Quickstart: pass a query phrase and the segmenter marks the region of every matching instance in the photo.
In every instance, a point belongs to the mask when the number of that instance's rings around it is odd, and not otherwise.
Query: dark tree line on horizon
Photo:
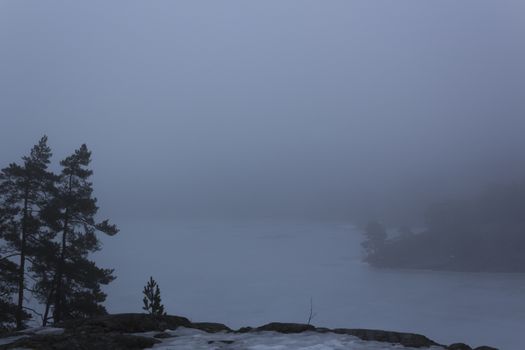
[[[62,170],[57,174],[49,170],[52,154],[45,135],[19,163],[11,163],[0,171],[0,329],[24,329],[26,321],[36,314],[40,316],[44,326],[50,322],[57,323],[68,319],[92,316],[107,313],[102,303],[107,297],[100,287],[114,281],[113,270],[100,268],[89,258],[89,254],[101,248],[96,232],[113,235],[118,232],[118,228],[107,221],[95,222],[95,216],[98,210],[97,201],[93,196],[93,184],[89,181],[93,171],[89,168],[91,154],[85,143],[59,163]],[[35,298],[42,305],[43,311],[39,312],[28,307],[27,300],[29,295]]]
[[[365,261],[375,266],[385,267],[484,272],[525,272],[525,182],[506,185],[492,185],[477,195],[470,198],[444,201],[430,205],[425,212],[425,230],[415,233],[406,228],[400,231],[398,235],[388,235],[385,226],[374,220],[365,227],[365,239],[363,243],[366,253]]]

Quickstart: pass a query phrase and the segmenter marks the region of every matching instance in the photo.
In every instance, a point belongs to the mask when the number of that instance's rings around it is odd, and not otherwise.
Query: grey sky
[[[95,187],[104,213],[111,215],[302,215],[314,212],[346,215],[359,206],[439,196],[494,181],[509,181],[523,178],[525,165],[523,161],[525,121],[525,5],[524,1],[266,1],[45,1],[0,1],[0,165],[19,159],[42,134],[48,134],[57,161],[84,142],[92,149]]]

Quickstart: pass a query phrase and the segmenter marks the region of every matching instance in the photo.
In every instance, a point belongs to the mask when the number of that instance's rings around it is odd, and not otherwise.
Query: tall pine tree
[[[29,317],[24,308],[24,294],[26,287],[27,268],[26,264],[34,254],[34,249],[39,243],[40,239],[39,235],[42,224],[40,217],[40,213],[47,200],[47,194],[52,186],[53,176],[47,169],[51,158],[51,151],[47,144],[47,137],[43,136],[31,150],[30,154],[22,158],[23,162],[21,165],[13,163],[0,171],[0,210],[2,217],[2,221],[0,230],[5,249],[7,253],[2,260],[2,281],[4,297],[4,305],[9,311],[13,311],[10,303],[5,295],[16,290],[17,298],[14,317],[17,329],[23,328],[25,319]],[[14,268],[17,274],[11,273]],[[16,284],[13,288],[13,279]],[[16,257],[16,264],[13,262]]]
[[[118,230],[116,226],[111,224],[106,220],[99,223],[95,222],[95,216],[98,210],[97,201],[93,196],[93,188],[90,178],[93,172],[89,168],[91,153],[85,143],[71,155],[60,162],[62,168],[55,190],[54,197],[46,208],[45,215],[47,226],[55,230],[58,235],[59,241],[48,243],[45,257],[41,262],[34,265],[34,270],[38,277],[36,289],[39,299],[45,303],[44,324],[52,307],[52,316],[55,323],[67,319],[92,316],[106,312],[101,304],[105,299],[106,295],[101,291],[101,286],[109,283],[115,278],[112,274],[113,270],[98,268],[94,262],[89,259],[89,254],[100,249],[100,244],[96,235],[96,231],[111,235],[117,234]]]

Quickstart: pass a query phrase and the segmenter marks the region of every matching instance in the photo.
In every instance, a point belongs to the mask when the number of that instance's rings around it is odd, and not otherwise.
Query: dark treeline
[[[49,324],[50,319],[54,323],[73,318],[87,317],[107,313],[102,304],[106,296],[100,288],[115,279],[112,270],[100,268],[89,258],[89,254],[101,248],[95,232],[115,235],[119,229],[107,221],[95,222],[95,216],[98,210],[90,178],[93,172],[89,168],[91,153],[85,144],[60,162],[61,171],[57,174],[49,170],[52,153],[44,135],[19,164],[13,163],[0,170],[0,329],[23,329],[27,321],[36,315],[40,316],[43,325]],[[41,310],[34,310],[26,304],[30,295],[41,304]]]
[[[468,271],[507,272],[525,272],[525,199],[525,183],[510,185],[493,185],[474,198],[459,200],[450,200],[428,206],[425,215],[426,228],[423,232],[415,233],[407,227],[400,229],[397,235],[388,235],[384,227],[379,222],[370,222],[365,229],[366,241],[362,244],[367,253],[365,260],[373,266]]]

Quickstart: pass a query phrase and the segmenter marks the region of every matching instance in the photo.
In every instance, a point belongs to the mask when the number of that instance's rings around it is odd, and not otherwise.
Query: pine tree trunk
[[[20,261],[19,265],[18,286],[18,300],[16,316],[16,329],[20,331],[23,327],[22,318],[23,320],[23,309],[25,281],[25,264],[26,244],[27,226],[28,204],[28,200],[29,192],[28,183],[26,186],[24,196],[24,204],[22,222],[22,227],[20,247]]]
[[[65,256],[67,240],[68,224],[68,214],[66,209],[66,214],[65,218],[62,238],[62,242],[60,258],[58,263],[55,293],[55,302],[53,315],[54,323],[56,324],[62,320],[62,314],[63,292],[63,271],[65,263]]]
[[[47,326],[47,324],[49,317],[49,312],[52,301],[55,286],[56,280],[57,275],[55,273],[51,286],[46,302],[45,309],[42,320],[42,325],[43,327]]]
[[[46,302],[45,312],[44,313],[42,319],[42,327],[46,327],[47,325],[49,312],[50,306],[50,298],[48,298]]]
[[[53,315],[54,323],[56,324],[62,320],[63,306],[63,272],[65,264],[65,257],[66,253],[67,239],[69,220],[69,207],[66,207],[64,217],[64,223],[62,239],[61,252],[60,257],[57,268],[57,278],[55,292],[55,302]],[[70,174],[68,184],[68,197],[72,196],[71,195],[72,189],[72,176]]]

